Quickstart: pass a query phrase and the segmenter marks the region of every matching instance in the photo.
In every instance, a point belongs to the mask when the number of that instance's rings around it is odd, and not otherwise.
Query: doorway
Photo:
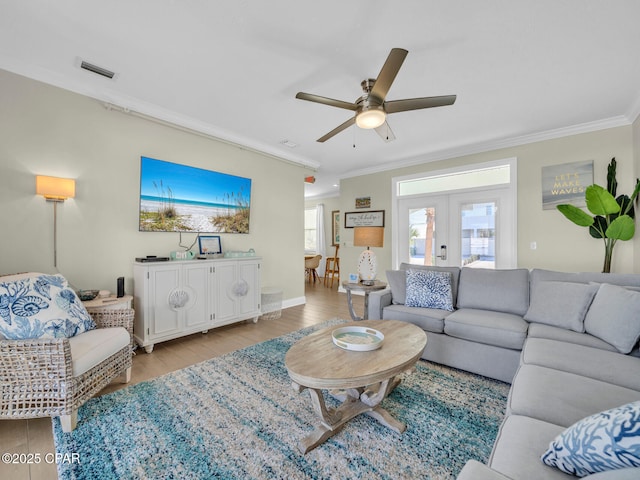
[[[426,176],[395,179],[397,196],[394,202],[394,269],[401,263],[424,265],[453,266],[479,268],[513,268],[517,265],[516,232],[516,199],[514,166],[510,160],[496,164],[474,166],[461,170],[442,172]]]

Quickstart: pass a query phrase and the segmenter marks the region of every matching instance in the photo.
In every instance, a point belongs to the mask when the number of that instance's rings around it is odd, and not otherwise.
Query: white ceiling
[[[306,186],[307,197],[336,194],[339,178],[539,139],[631,123],[640,112],[640,0],[459,0],[455,1],[305,0],[109,0],[0,0],[0,64],[1,68],[315,168],[316,184]],[[349,118],[349,111],[294,99],[298,90],[351,102],[361,95],[360,81],[377,75],[392,46],[410,51],[386,99],[457,94],[457,102],[452,106],[393,114],[388,119],[397,139],[385,144],[375,132],[352,127],[322,144],[315,140]],[[117,72],[117,79],[109,80],[77,68],[78,58]],[[283,139],[296,143],[295,149],[282,145]]]

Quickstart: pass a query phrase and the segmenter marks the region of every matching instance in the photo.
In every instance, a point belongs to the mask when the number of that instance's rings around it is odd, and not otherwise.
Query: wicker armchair
[[[0,340],[0,419],[15,419],[59,416],[63,431],[70,432],[75,428],[77,421],[77,411],[80,406],[119,376],[125,384],[130,380],[132,360],[132,341],[134,310],[122,310],[110,310],[91,314],[98,328],[71,338],[16,340]],[[129,335],[129,343],[122,345],[123,327]],[[77,352],[82,359],[72,357],[72,351]]]

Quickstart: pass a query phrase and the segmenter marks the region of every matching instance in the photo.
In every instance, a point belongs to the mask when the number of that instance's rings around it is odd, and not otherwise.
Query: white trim
[[[627,126],[633,123],[625,114],[606,119],[525,135],[516,137],[512,137],[465,145],[404,159],[400,159],[381,165],[364,169],[354,170],[342,174],[339,178],[344,179],[383,172],[396,169],[408,167],[475,154],[524,145],[537,142],[608,129],[623,126]],[[637,109],[640,114],[640,98]]]
[[[292,307],[306,304],[306,299],[305,295],[300,297],[296,297],[291,299],[283,300],[282,305],[283,309]]]
[[[235,134],[198,120],[161,107],[157,105],[115,93],[110,87],[113,80],[96,76],[91,83],[72,79],[44,68],[28,65],[12,57],[0,54],[0,68],[65,90],[95,99],[105,104],[105,108],[140,117],[140,118],[191,133],[202,135],[221,142],[246,150],[269,156],[275,159],[289,162],[316,170],[320,167],[320,163],[303,157],[289,154],[285,155],[276,147],[256,141],[247,137]]]

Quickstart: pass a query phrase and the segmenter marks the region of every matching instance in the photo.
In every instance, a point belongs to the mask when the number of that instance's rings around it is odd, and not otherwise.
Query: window
[[[307,208],[305,210],[304,224],[305,246],[305,253],[315,253],[317,250],[317,207]]]

